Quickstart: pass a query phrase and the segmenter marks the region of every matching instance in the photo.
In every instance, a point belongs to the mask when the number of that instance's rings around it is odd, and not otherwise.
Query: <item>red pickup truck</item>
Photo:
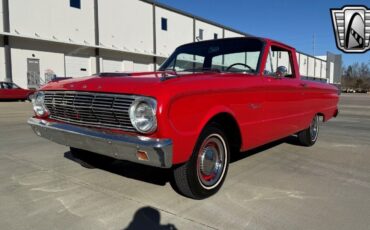
[[[273,40],[253,37],[212,40],[182,45],[165,61],[157,72],[133,73],[105,73],[94,76],[49,83],[37,92],[34,102],[35,116],[28,121],[35,133],[40,136],[70,147],[72,153],[77,151],[92,152],[116,158],[153,166],[172,169],[175,183],[182,194],[195,199],[203,199],[216,193],[222,185],[226,176],[231,155],[241,151],[245,151],[294,134],[303,146],[311,146],[317,141],[319,129],[319,117],[326,121],[338,115],[338,91],[336,87],[327,84],[300,79],[295,49]],[[286,57],[284,65],[276,66],[276,56]]]

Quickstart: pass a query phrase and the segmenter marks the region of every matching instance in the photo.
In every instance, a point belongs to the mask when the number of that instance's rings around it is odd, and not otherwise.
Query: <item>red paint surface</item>
[[[326,121],[333,117],[337,110],[338,99],[337,88],[331,85],[323,83],[301,80],[299,75],[295,49],[273,41],[265,39],[266,44],[261,66],[261,71],[257,76],[253,75],[229,73],[199,73],[161,81],[162,74],[158,72],[134,73],[130,76],[114,77],[102,77],[94,76],[49,83],[41,90],[67,90],[112,93],[131,94],[149,96],[157,99],[158,105],[157,110],[158,130],[149,136],[161,138],[171,138],[173,142],[173,163],[178,164],[188,160],[192,152],[200,133],[209,120],[220,113],[228,113],[235,119],[240,128],[242,139],[241,150],[247,150],[290,135],[307,128],[315,114],[321,113]],[[287,78],[281,79],[263,76],[262,72],[266,62],[268,50],[271,44],[291,50],[292,55],[295,78]]]
[[[28,99],[29,95],[30,95],[35,92],[35,90],[23,89],[24,88],[10,89],[4,89],[0,88],[0,100],[24,100]]]

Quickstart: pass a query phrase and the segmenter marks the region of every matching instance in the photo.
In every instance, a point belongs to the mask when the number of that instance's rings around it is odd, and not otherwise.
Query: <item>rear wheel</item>
[[[185,196],[195,199],[204,199],[216,193],[221,187],[227,174],[229,162],[230,154],[228,141],[223,131],[214,125],[212,126],[208,126],[204,129],[197,142],[190,160],[186,163],[174,169],[174,179],[178,189]]]
[[[315,144],[318,138],[319,130],[319,117],[320,116],[316,115],[315,116],[312,120],[310,126],[306,129],[298,133],[298,139],[300,143],[301,144],[305,146],[311,146]]]

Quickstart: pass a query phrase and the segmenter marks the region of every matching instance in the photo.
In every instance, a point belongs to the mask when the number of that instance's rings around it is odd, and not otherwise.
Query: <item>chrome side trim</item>
[[[85,150],[121,160],[125,160],[142,164],[163,168],[170,168],[172,165],[172,139],[163,139],[151,138],[143,136],[136,136],[116,134],[106,132],[99,130],[89,128],[85,128],[69,124],[54,122],[50,122],[36,118],[29,118],[28,123],[36,134],[41,137],[48,139],[59,144]],[[147,152],[149,160],[145,161],[139,160],[136,154],[138,150]]]

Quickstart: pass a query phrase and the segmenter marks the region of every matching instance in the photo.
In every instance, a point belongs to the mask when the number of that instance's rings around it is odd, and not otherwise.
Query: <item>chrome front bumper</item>
[[[54,122],[49,122],[41,119],[31,118],[27,122],[38,136],[43,137],[59,144],[89,151],[121,160],[125,160],[142,164],[164,168],[170,168],[172,165],[172,143],[171,139],[163,139],[151,138],[140,136],[135,136],[107,133],[103,131],[67,124]],[[148,160],[140,160],[137,155],[138,151],[147,153]]]

